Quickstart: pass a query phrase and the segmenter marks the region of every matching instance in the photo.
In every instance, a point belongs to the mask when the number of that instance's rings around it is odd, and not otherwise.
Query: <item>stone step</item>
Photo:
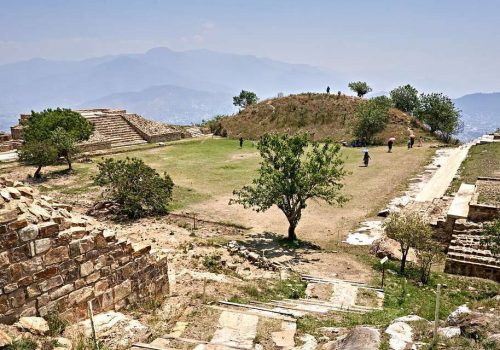
[[[478,248],[450,245],[447,252],[451,252],[465,254],[469,254],[487,257],[493,257],[493,256],[489,250],[482,249]]]
[[[136,141],[132,141],[120,142],[112,143],[111,146],[113,148],[125,147],[135,145],[144,144],[148,142],[145,140],[138,140]]]
[[[499,260],[492,257],[488,258],[488,257],[481,256],[468,254],[453,252],[448,252],[447,258],[458,260],[466,262],[472,262],[490,265],[493,266],[500,266],[500,262]]]

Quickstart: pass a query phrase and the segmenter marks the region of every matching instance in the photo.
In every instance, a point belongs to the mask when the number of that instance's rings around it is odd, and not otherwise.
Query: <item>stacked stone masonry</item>
[[[482,224],[469,222],[464,219],[460,219],[455,222],[451,242],[448,248],[447,256],[445,266],[445,272],[455,274],[485,278],[494,280],[500,283],[500,259],[492,254],[490,250],[481,245],[482,235],[484,234]]]
[[[22,183],[0,178],[0,323],[12,323],[22,316],[43,316],[50,312],[56,313],[68,321],[76,321],[87,317],[87,305],[90,300],[95,313],[121,309],[134,302],[151,298],[158,298],[168,293],[167,261],[164,253],[151,254],[149,246],[135,246],[124,240],[118,240],[113,231],[100,228],[93,224],[94,219],[73,214],[69,206],[54,202],[51,198],[38,194],[36,190]]]

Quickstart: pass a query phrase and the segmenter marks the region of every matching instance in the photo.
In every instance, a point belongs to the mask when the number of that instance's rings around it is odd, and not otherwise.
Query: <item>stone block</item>
[[[49,265],[59,263],[65,260],[69,259],[69,251],[68,247],[64,246],[59,246],[61,247],[52,248],[46,253],[44,259],[44,263],[45,265]]]
[[[46,268],[43,270],[38,272],[34,275],[36,280],[38,280],[42,281],[53,277],[59,274],[59,268],[56,266],[51,266],[47,268]]]
[[[7,267],[10,263],[9,252],[7,251],[0,253],[0,269],[3,269]]]
[[[100,280],[102,281],[98,281],[94,286],[94,293],[97,297],[98,296],[106,292],[106,291],[109,287],[109,282],[106,280]]]
[[[51,222],[47,222],[39,224],[39,228],[40,236],[44,238],[53,237],[55,237],[59,231],[59,228],[57,223]]]
[[[18,230],[24,228],[28,226],[28,222],[26,218],[24,217],[19,216],[16,221],[12,222],[8,224],[8,228],[11,230]]]
[[[8,249],[12,249],[13,247],[17,246],[18,242],[18,237],[16,233],[14,232],[10,232],[0,235],[0,250],[3,251]]]
[[[42,292],[45,292],[55,288],[62,285],[64,281],[60,275],[58,275],[44,281],[43,280],[40,284],[39,282],[39,287]]]
[[[11,305],[14,308],[22,307],[25,303],[26,298],[25,297],[25,293],[24,289],[17,289],[17,290],[9,294],[7,294]]]
[[[92,284],[100,279],[100,273],[99,271],[95,271],[95,272],[85,278],[85,282],[88,284]]]
[[[74,291],[74,285],[72,284],[67,284],[55,290],[50,293],[50,299],[53,300],[57,299]]]
[[[12,284],[8,284],[3,287],[3,292],[7,294],[12,292],[19,288],[17,283],[10,283]]]
[[[30,246],[29,244],[24,244],[20,246],[12,249],[11,250],[11,258],[13,262],[16,262],[28,259],[31,255]]]
[[[28,241],[33,240],[37,238],[39,233],[39,229],[37,225],[29,225],[19,230],[18,235],[20,240],[23,241]]]
[[[28,286],[26,290],[27,290],[27,295],[29,299],[39,296],[41,293],[41,292],[37,284],[33,284],[29,286]]]
[[[41,254],[49,250],[51,246],[51,239],[49,238],[43,238],[35,241],[34,240],[35,250],[35,254]]]
[[[26,276],[27,276],[27,274],[22,263],[13,263],[15,264],[11,264],[9,267],[10,274],[13,280],[18,280]]]
[[[115,302],[119,301],[127,297],[132,291],[132,287],[131,282],[130,280],[126,280],[113,288],[114,298]]]
[[[80,276],[83,277],[87,276],[93,272],[94,270],[94,266],[92,262],[91,261],[87,261],[80,266]]]
[[[70,294],[69,295],[69,299],[72,305],[83,303],[87,301],[92,298],[93,298],[94,294],[94,290],[92,286],[88,286],[77,290],[76,290]]]

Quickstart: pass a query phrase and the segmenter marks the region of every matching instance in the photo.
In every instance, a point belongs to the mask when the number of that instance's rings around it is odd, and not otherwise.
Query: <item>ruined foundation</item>
[[[164,253],[150,254],[151,246],[136,246],[124,240],[118,240],[113,231],[96,227],[93,219],[71,213],[71,207],[55,202],[47,196],[40,196],[36,190],[21,183],[0,178],[0,323],[12,323],[22,316],[43,316],[50,312],[56,313],[68,321],[72,321],[87,318],[87,301],[91,301],[95,313],[110,310],[119,310],[136,301],[160,297],[168,292],[167,261]]]

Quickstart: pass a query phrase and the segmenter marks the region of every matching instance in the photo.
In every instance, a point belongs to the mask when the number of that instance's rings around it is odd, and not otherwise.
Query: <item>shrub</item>
[[[170,176],[165,173],[162,177],[152,168],[147,165],[140,159],[127,157],[125,160],[116,160],[109,158],[104,160],[98,164],[99,173],[93,178],[96,184],[105,187],[104,195],[107,199],[115,202],[119,204],[121,214],[125,215],[132,219],[139,218],[147,215],[156,214],[165,214],[172,197],[172,192],[174,184]]]
[[[358,120],[355,126],[354,133],[357,138],[369,143],[373,143],[375,134],[383,130],[387,125],[389,118],[388,112],[391,104],[391,100],[384,96],[374,98],[359,104],[357,111]]]

